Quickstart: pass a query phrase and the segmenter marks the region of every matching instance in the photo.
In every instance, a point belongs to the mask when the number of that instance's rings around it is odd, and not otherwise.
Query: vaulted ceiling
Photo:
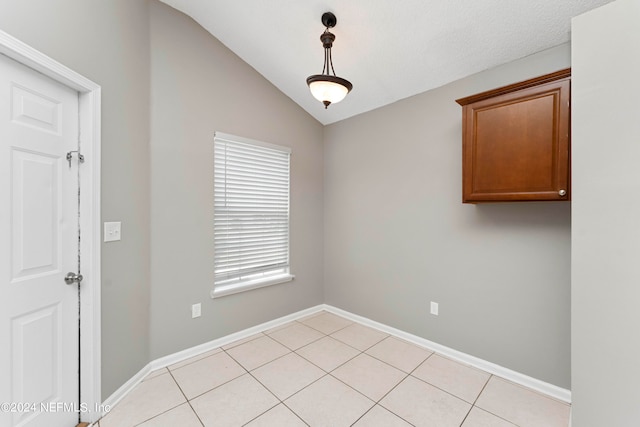
[[[569,41],[571,37],[571,18],[613,0],[303,0],[249,0],[235,1],[213,0],[160,0],[191,17],[321,123],[329,124],[380,107],[464,77]],[[329,10],[337,16],[337,26],[331,30],[336,36],[333,49],[333,58],[336,74],[352,82],[355,88],[342,102],[332,105],[327,109],[310,94],[305,81],[308,76],[322,73],[323,49],[319,37],[324,30],[320,17]]]

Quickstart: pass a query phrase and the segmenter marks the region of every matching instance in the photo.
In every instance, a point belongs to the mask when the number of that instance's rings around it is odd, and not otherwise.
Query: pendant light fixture
[[[328,28],[333,28],[337,22],[336,16],[332,12],[327,12],[322,15],[321,21],[327,29],[319,36],[324,48],[324,62],[322,74],[318,74],[309,76],[306,81],[313,96],[324,104],[326,109],[330,104],[340,102],[352,90],[353,86],[350,82],[345,79],[336,76],[332,61],[331,51],[332,45],[335,39],[335,35],[330,32]]]

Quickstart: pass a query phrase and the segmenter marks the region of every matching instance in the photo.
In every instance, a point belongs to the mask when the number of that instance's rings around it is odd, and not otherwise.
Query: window
[[[289,263],[289,209],[290,149],[288,148],[216,132],[214,142],[214,261],[215,274],[213,297],[221,296],[292,280]]]

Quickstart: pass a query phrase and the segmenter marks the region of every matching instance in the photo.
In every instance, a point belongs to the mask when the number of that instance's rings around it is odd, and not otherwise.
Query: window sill
[[[223,286],[218,287],[211,291],[210,296],[214,299],[229,295],[269,286],[292,281],[296,276],[289,274],[285,274],[265,279],[259,279],[238,284]]]

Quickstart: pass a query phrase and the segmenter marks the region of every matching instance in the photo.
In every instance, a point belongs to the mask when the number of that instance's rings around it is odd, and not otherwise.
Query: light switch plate
[[[104,242],[119,241],[121,240],[121,222],[104,222]]]

